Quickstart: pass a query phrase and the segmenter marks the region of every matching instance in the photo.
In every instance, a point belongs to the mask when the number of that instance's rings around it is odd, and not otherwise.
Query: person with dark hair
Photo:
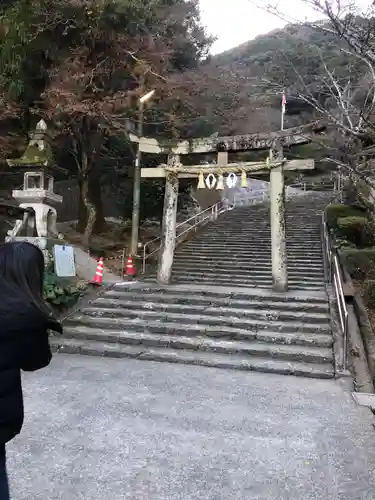
[[[21,380],[21,370],[28,371],[34,371],[49,365],[52,357],[49,341],[48,330],[53,330],[62,334],[62,326],[53,316],[43,297],[44,266],[44,257],[42,251],[33,244],[26,242],[10,242],[0,246],[0,500],[9,500],[9,491],[6,467],[6,456],[5,445],[21,431],[24,416]]]

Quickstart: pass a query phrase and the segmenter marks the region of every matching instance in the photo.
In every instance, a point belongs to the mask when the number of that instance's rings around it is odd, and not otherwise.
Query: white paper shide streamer
[[[227,176],[226,181],[228,188],[234,188],[237,183],[237,178],[236,174],[232,172]]]
[[[205,183],[208,189],[213,189],[216,183],[216,178],[214,174],[210,173],[206,178]]]

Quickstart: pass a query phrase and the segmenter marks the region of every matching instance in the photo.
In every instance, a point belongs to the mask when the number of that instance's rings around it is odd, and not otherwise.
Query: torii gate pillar
[[[178,174],[172,173],[167,173],[165,187],[164,205],[161,238],[161,245],[159,255],[157,274],[157,281],[161,284],[169,284],[171,280],[172,269],[174,254],[176,239],[176,221],[179,185]],[[173,166],[179,163],[180,159],[179,155],[170,154],[168,157],[168,165]]]
[[[286,242],[285,209],[285,196],[284,173],[284,167],[281,165],[276,167],[271,167],[270,174],[270,212],[271,234],[272,268],[272,278],[274,291],[281,292],[286,292],[288,288],[287,261]],[[283,149],[281,143],[275,143],[270,150],[270,161],[279,162],[283,160]]]

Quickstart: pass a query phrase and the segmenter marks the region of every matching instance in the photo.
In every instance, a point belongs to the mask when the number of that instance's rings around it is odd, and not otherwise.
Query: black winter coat
[[[47,366],[51,360],[52,356],[48,338],[48,329],[61,330],[61,326],[56,322],[49,319],[31,303],[27,303],[20,298],[12,298],[6,295],[4,291],[0,291],[0,445],[5,444],[21,431],[24,416],[23,405],[23,399],[21,383],[21,369],[25,371],[34,371]]]

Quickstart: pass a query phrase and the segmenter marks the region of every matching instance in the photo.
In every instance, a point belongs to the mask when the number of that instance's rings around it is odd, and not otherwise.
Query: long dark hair
[[[0,290],[11,296],[10,298],[20,298],[35,306],[43,315],[50,316],[51,311],[45,302],[43,296],[44,270],[45,268],[43,252],[36,245],[23,241],[18,242],[9,242],[0,246]]]

